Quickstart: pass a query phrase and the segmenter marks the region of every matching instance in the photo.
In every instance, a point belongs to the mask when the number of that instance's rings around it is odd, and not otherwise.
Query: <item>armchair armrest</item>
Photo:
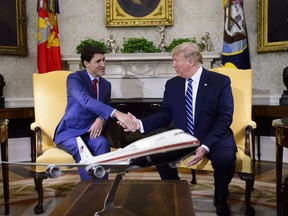
[[[257,125],[255,121],[250,121],[246,123],[245,128],[248,126],[251,126],[253,128],[251,129],[256,129]]]
[[[41,155],[42,155],[42,134],[40,126],[37,122],[33,122],[32,124],[31,122],[30,129],[34,131],[35,131],[36,137],[36,145],[37,157]]]
[[[30,128],[32,131],[36,131],[36,128],[39,127],[40,129],[40,125],[36,122],[32,122],[34,123],[31,123]]]
[[[251,157],[251,145],[250,143],[252,131],[254,128],[255,130],[257,126],[256,122],[252,121],[246,123],[245,127],[244,131],[245,129],[245,154]]]

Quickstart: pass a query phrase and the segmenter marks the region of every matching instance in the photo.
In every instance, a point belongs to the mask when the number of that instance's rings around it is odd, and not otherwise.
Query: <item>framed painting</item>
[[[0,38],[0,55],[12,55],[27,56],[27,31],[26,27],[27,23],[26,16],[26,5],[25,0],[0,0],[0,27],[1,31]]]
[[[170,26],[173,25],[173,0],[105,0],[105,5],[106,27],[119,27],[142,26],[158,26],[160,23],[166,26]]]
[[[287,15],[288,1],[282,0],[258,0],[258,27],[257,52],[267,52],[284,51],[288,51],[288,26]]]

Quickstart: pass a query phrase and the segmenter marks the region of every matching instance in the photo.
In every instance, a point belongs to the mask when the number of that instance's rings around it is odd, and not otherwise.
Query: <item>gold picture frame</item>
[[[28,51],[27,44],[27,31],[26,26],[27,28],[26,9],[26,4],[25,0],[7,0],[0,2],[0,15],[1,13],[0,20],[1,31],[0,40],[0,55],[13,55],[26,56]]]
[[[287,14],[287,9],[288,5],[287,1],[260,0],[258,0],[258,25],[257,52],[265,52],[288,51],[288,27],[287,22],[284,17],[286,12]],[[283,16],[280,15],[283,14]]]
[[[160,23],[166,26],[173,26],[173,0],[112,0],[105,0],[105,14],[106,18],[105,22],[107,27],[119,27],[142,26],[158,26]]]

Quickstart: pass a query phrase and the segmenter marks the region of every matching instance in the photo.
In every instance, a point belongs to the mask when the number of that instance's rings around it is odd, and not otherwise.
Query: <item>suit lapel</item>
[[[195,108],[194,125],[195,129],[196,127],[196,126],[198,122],[199,118],[203,103],[205,99],[209,85],[210,81],[209,72],[205,69],[203,67],[203,69],[199,84],[198,89],[196,100]]]
[[[186,111],[185,100],[185,83],[186,79],[178,77],[177,76],[177,81],[173,87],[176,94],[175,95],[173,99],[173,101],[177,103],[176,109],[175,113],[176,112],[179,119],[180,128],[186,130],[186,114],[185,109]],[[179,112],[179,110],[184,110],[184,112]]]
[[[99,86],[98,90],[99,88],[98,96],[99,96],[98,100],[102,102],[104,101],[103,96],[105,95],[103,94],[106,88],[106,86],[104,84],[103,79],[100,75],[99,77],[99,83],[97,84],[99,84],[98,88]],[[101,85],[101,89],[100,87]]]
[[[90,78],[87,71],[86,70],[85,68],[82,72],[83,73],[80,73],[83,78],[85,85],[87,88],[90,95],[95,98],[95,96],[93,86]]]

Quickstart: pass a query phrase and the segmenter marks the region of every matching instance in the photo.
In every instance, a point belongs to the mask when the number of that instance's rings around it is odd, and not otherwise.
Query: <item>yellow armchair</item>
[[[246,181],[246,189],[245,194],[246,208],[245,215],[254,215],[255,213],[254,208],[250,205],[251,192],[253,191],[254,181],[254,172],[253,161],[251,155],[252,149],[252,145],[251,141],[254,142],[254,139],[252,139],[252,132],[256,127],[256,123],[251,120],[252,116],[252,70],[242,70],[230,68],[226,68],[213,68],[212,71],[224,74],[230,77],[231,81],[232,91],[234,99],[234,108],[233,121],[231,127],[233,131],[238,150],[236,157],[237,157],[236,164],[236,171],[239,175],[240,179]],[[187,161],[193,157],[193,155],[182,162],[179,166],[181,168],[187,168],[191,169],[192,173],[192,183],[196,183],[196,179],[195,170],[202,170],[213,171],[210,161],[206,157],[201,161],[197,164],[189,167],[186,166]]]
[[[47,163],[52,164],[71,163],[75,163],[75,162],[72,156],[64,151],[56,147],[53,141],[54,132],[56,127],[63,115],[66,107],[67,98],[66,91],[66,79],[70,72],[68,71],[55,71],[43,74],[33,74],[33,86],[34,102],[35,122],[31,124],[31,130],[35,131],[36,135],[36,152],[32,153],[36,156],[36,163]],[[48,178],[46,171],[46,167],[42,166],[36,166],[34,179],[35,185],[35,190],[37,190],[38,196],[38,204],[34,207],[34,211],[36,214],[40,214],[44,212],[43,205],[43,186],[42,184],[43,180]]]

